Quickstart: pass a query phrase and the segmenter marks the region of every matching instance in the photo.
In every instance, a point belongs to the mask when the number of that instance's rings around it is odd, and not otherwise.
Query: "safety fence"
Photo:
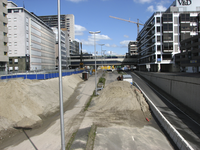
[[[4,75],[1,75],[0,78],[1,80],[8,79],[13,79],[18,78],[29,79],[34,80],[32,79],[43,80],[48,79],[55,78],[59,77],[59,73],[58,70],[53,70],[49,71],[50,70],[46,71],[42,71],[32,72],[16,73]],[[82,73],[85,70],[63,70],[62,72],[62,76],[68,76],[74,74]]]
[[[154,114],[165,130],[177,146],[180,150],[193,150],[193,148],[191,146],[181,135],[172,125],[163,115],[157,108],[153,103],[143,91],[135,81],[134,83],[138,89],[142,92],[146,99],[150,107]]]

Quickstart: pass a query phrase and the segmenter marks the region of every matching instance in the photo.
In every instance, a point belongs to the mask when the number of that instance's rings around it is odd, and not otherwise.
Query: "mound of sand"
[[[58,77],[53,79],[45,80],[28,80],[18,79],[5,81],[1,81],[0,84],[0,131],[1,135],[0,139],[9,131],[14,127],[20,127],[31,128],[42,124],[42,117],[46,117],[59,110],[59,81]],[[63,102],[65,103],[72,94],[73,94],[74,90],[77,86],[77,84],[83,81],[80,74],[68,76],[63,77]]]
[[[123,81],[116,81],[109,84],[101,91],[99,96],[95,98],[89,110],[91,113],[91,117],[95,117],[96,119],[97,124],[101,126],[107,126],[117,124],[130,126],[134,124],[134,125],[143,126],[144,124],[145,119],[150,116],[149,107],[140,91],[135,87],[130,84],[129,82]]]

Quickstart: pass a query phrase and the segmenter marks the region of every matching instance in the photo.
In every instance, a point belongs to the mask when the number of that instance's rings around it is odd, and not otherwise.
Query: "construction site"
[[[94,75],[91,75],[88,80],[84,81],[81,74],[72,75],[63,77],[63,89],[64,111],[64,123],[65,141],[66,149],[120,149],[174,149],[173,144],[168,140],[152,115],[149,107],[142,93],[136,87],[125,81],[116,81],[119,75],[117,71],[111,72],[107,72],[99,70],[97,74],[99,80],[103,78],[105,81],[103,84],[103,89],[98,91],[98,96],[94,95],[95,84],[94,83]],[[5,80],[0,82],[0,88],[2,92],[0,94],[0,149],[8,150],[37,149],[48,149],[50,150],[61,149],[60,127],[59,104],[59,97],[58,78],[43,80],[25,80],[21,79]]]

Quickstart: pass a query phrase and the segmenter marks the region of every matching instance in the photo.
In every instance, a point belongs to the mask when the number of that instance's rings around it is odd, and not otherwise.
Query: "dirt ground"
[[[113,148],[113,145],[120,144],[120,140],[124,138],[123,134],[126,138],[125,132],[132,133],[131,137],[131,141],[138,140],[137,144],[142,142],[143,143],[151,144],[151,142],[159,144],[160,138],[165,144],[160,145],[160,149],[164,145],[169,149],[170,146],[165,138],[159,131],[149,127],[144,127],[150,123],[146,119],[152,120],[148,105],[140,91],[129,83],[124,81],[115,81],[118,75],[116,71],[112,75],[109,73],[104,77],[109,80],[106,81],[106,87],[101,91],[99,91],[99,96],[93,99],[91,105],[86,112],[83,111],[86,104],[93,92],[94,88],[94,76],[90,77],[88,81],[82,83],[81,74],[69,76],[63,78],[64,98],[65,105],[71,98],[73,103],[68,103],[66,107],[70,106],[64,114],[66,141],[65,146],[70,139],[73,133],[79,130],[88,128],[94,123],[97,127],[97,133],[94,145],[94,149],[104,149],[109,147]],[[42,149],[55,150],[60,149],[60,145],[61,141],[60,136],[60,122],[58,111],[58,93],[58,79],[53,79],[49,80],[40,81],[20,80],[16,80],[5,82],[0,82],[0,90],[5,92],[0,92],[0,132],[1,138],[0,143],[4,145],[0,149],[10,150],[37,149]],[[142,137],[134,138],[137,134],[147,132],[151,135],[158,132],[156,139],[150,136],[144,139],[145,135],[144,133]],[[20,130],[21,134],[17,133],[17,137],[12,133],[20,132],[12,127],[25,128],[37,128],[33,130]],[[48,117],[54,118],[53,121],[43,121]],[[115,139],[113,134],[115,131],[120,138]],[[102,72],[98,74],[98,79],[102,74]],[[106,146],[105,143],[105,139],[107,140]],[[110,138],[112,142],[108,142]],[[4,138],[9,139],[4,141]],[[84,150],[84,147],[79,148]],[[103,138],[100,136],[104,135]],[[117,146],[120,147],[122,144]]]

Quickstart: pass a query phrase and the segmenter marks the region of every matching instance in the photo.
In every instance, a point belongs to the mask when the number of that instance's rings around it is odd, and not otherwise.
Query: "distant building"
[[[61,30],[61,60],[62,58],[61,63],[63,69],[67,69],[67,68],[69,64],[67,62],[67,49],[66,44],[68,41],[68,35],[66,35],[64,31]],[[55,26],[53,29],[52,27],[54,34],[55,32],[56,37],[56,41],[54,42],[56,42],[55,51],[56,67],[57,68],[58,68],[59,56],[58,37],[58,30]]]
[[[180,52],[180,53],[175,55],[175,62],[179,67],[180,65],[180,71],[183,72],[196,73],[200,72],[200,33],[199,35],[189,38],[185,40],[181,41]]]
[[[0,0],[0,13],[1,11],[0,20],[0,25],[1,23],[0,28],[0,71],[7,71],[8,55],[8,49],[7,42],[8,44],[8,39],[7,34],[8,36],[8,30],[7,26],[8,22],[7,17],[7,0]]]
[[[144,71],[151,71],[174,72],[179,71],[179,66],[176,65],[174,59],[175,54],[180,53],[180,42],[186,39],[199,34],[200,28],[199,30],[200,12],[200,5],[199,0],[192,0],[192,3],[183,3],[183,1],[176,0],[172,4],[165,12],[155,12],[146,22],[143,28],[138,35],[137,39],[138,43],[138,48],[139,62],[138,67],[139,65],[139,70]]]
[[[130,41],[128,45],[128,53],[131,55],[129,56],[133,55],[137,55],[137,41]]]
[[[66,32],[67,30],[69,38],[69,42],[68,46],[66,43],[67,52],[68,50],[69,55],[74,55],[78,53],[76,52],[80,49],[77,49],[77,44],[80,44],[76,41],[75,40],[75,30],[74,28],[75,24],[74,15],[72,14],[69,14],[65,15],[60,15],[60,20],[61,30],[65,31]],[[56,15],[49,15],[47,16],[39,16],[39,18],[45,22],[45,23],[51,27],[58,27],[58,16]],[[68,57],[67,63],[68,61],[70,65],[70,60],[69,62],[70,57]]]
[[[72,14],[68,14],[66,15],[60,15],[60,19],[61,23],[60,21],[61,28],[66,28],[69,33],[69,40],[73,41],[75,40],[75,36],[74,21],[74,15]],[[45,22],[48,26],[53,27],[58,27],[58,16],[56,15],[49,15],[47,16],[38,16],[39,18]]]
[[[41,20],[34,14],[29,12],[29,11],[22,7],[17,7],[17,5],[9,0],[8,5],[8,38],[9,44],[8,42],[9,52],[9,71],[28,70],[54,69],[55,69],[55,62],[56,64],[55,55],[55,35],[52,29]],[[25,64],[21,63],[24,62]]]

